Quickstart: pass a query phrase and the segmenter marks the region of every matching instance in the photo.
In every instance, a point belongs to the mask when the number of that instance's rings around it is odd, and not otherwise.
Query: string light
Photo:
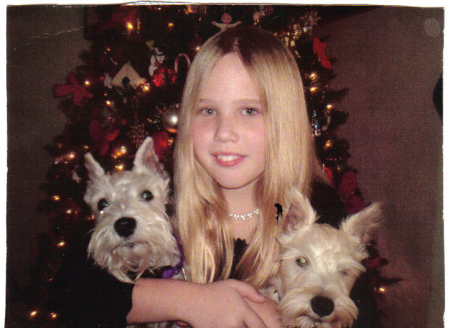
[[[68,159],[70,160],[75,159],[76,155],[77,154],[73,151],[68,154]]]
[[[30,312],[30,317],[33,318],[38,314],[38,311],[34,310],[35,311]]]
[[[333,105],[331,104],[329,104],[325,107],[329,110],[331,110],[333,107]]]
[[[134,28],[133,24],[131,22],[127,22],[126,26],[129,31],[133,30]]]
[[[85,80],[85,83],[84,81],[85,86],[89,86],[90,85],[90,81],[89,80]]]
[[[60,196],[58,195],[54,195],[51,197],[52,201],[55,201],[56,202],[60,200]]]
[[[317,86],[313,86],[310,88],[310,92],[313,93],[317,91],[318,87]]]
[[[59,247],[64,247],[66,243],[64,242],[66,241],[61,241],[56,245]]]
[[[50,312],[50,315],[51,319],[55,319],[59,316],[57,314],[52,312],[51,314]]]
[[[124,170],[124,164],[122,163],[118,163],[120,164],[115,165],[115,170],[116,172],[120,172]]]
[[[128,153],[128,149],[125,145],[121,145],[123,146],[118,147],[115,151],[113,155],[113,158],[117,158],[122,157]]]

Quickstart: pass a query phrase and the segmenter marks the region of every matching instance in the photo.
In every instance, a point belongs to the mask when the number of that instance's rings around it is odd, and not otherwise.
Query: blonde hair
[[[183,245],[192,281],[202,283],[229,278],[232,270],[234,251],[233,232],[230,219],[227,214],[225,201],[218,186],[195,159],[191,134],[191,122],[198,100],[199,95],[217,61],[228,53],[237,53],[246,68],[259,92],[266,126],[266,148],[265,169],[255,188],[255,194],[261,213],[254,237],[239,263],[237,267],[241,278],[257,288],[265,286],[276,270],[276,256],[278,247],[275,237],[278,231],[275,204],[279,202],[286,210],[289,202],[288,192],[293,185],[308,196],[311,181],[315,175],[321,175],[321,171],[315,154],[301,78],[295,59],[290,51],[276,37],[261,29],[250,27],[236,27],[215,35],[204,44],[192,63],[187,79],[183,95],[175,154],[176,227]]]

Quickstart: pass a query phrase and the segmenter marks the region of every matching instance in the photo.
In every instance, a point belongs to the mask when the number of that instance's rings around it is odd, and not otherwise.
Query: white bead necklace
[[[229,214],[230,217],[232,217],[237,220],[239,219],[242,220],[247,220],[245,219],[253,217],[253,215],[257,215],[259,214],[259,210],[258,208],[249,213],[241,215],[237,214]]]

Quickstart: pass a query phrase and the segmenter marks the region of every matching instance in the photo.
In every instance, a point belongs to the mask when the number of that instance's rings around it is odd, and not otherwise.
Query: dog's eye
[[[146,190],[144,191],[143,191],[141,195],[142,199],[143,199],[147,201],[151,201],[154,197],[153,195],[150,191]]]
[[[341,269],[340,271],[339,269],[339,273],[343,276],[348,276],[349,275],[349,271],[345,269]]]
[[[104,198],[102,198],[102,200],[101,198],[97,204],[97,207],[100,212],[101,212],[109,205],[106,199]]]
[[[308,262],[306,258],[305,257],[301,257],[297,259],[296,262],[298,266],[303,268],[304,267],[308,266],[309,263]]]

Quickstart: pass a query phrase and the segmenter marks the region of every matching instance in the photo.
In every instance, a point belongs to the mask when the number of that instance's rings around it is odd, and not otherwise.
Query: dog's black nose
[[[132,218],[124,217],[122,217],[115,222],[114,227],[115,230],[119,236],[123,237],[127,237],[133,234],[134,231],[136,226],[136,220]]]
[[[331,299],[321,296],[317,296],[312,299],[310,303],[311,303],[312,310],[318,315],[322,317],[329,315],[334,311],[334,303]]]

